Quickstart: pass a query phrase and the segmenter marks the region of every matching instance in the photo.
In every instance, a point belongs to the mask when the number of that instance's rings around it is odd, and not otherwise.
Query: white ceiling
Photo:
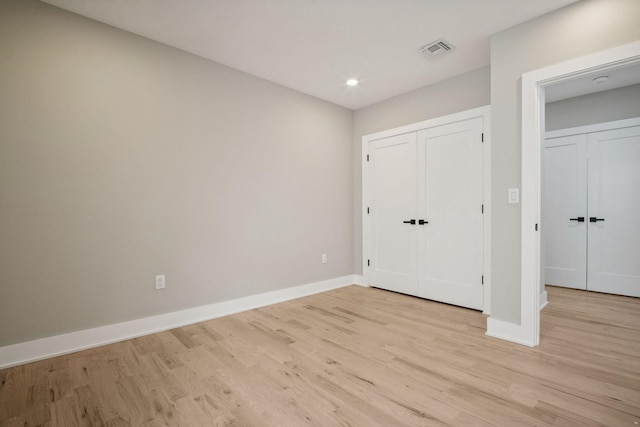
[[[59,7],[178,48],[282,85],[352,109],[356,109],[489,64],[489,35],[577,1],[573,0],[147,0],[42,0]],[[419,48],[442,37],[457,47],[452,53],[436,59],[427,59],[418,53]],[[345,80],[356,77],[362,83],[355,87],[346,87]]]
[[[584,95],[617,88],[638,84],[640,84],[640,63],[616,68],[605,71],[601,71],[593,73],[571,80],[550,86],[545,89],[545,102],[548,103]],[[602,83],[595,83],[594,78],[607,75],[608,79]]]

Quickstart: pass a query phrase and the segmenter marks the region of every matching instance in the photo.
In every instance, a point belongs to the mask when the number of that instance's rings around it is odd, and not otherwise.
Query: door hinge
[[[366,159],[368,163],[370,160],[369,154],[367,154]]]
[[[484,133],[481,133],[481,142],[484,142]]]
[[[484,275],[482,275],[481,278],[481,284],[484,285]]]
[[[536,222],[535,227],[535,231],[538,231],[538,225]]]
[[[370,266],[370,261],[368,258],[367,263],[367,265]]]
[[[371,208],[367,207],[367,214],[370,214],[370,209]]]
[[[481,207],[481,213],[484,214],[484,204],[482,204]]]

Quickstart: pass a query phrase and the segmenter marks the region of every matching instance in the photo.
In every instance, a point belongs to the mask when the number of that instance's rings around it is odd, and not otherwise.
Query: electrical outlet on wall
[[[158,290],[165,289],[165,275],[156,275],[155,278],[155,289]]]
[[[322,264],[326,264],[327,262],[327,255],[326,253],[322,253],[321,258],[321,260]]]

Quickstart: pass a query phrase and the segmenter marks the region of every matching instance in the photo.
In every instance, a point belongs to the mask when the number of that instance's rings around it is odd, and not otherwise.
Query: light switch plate
[[[519,203],[519,189],[517,188],[509,188],[508,191],[508,203],[511,204],[515,204]]]

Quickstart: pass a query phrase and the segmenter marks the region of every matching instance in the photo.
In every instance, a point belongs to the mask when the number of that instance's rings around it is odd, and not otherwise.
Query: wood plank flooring
[[[0,426],[387,426],[631,426],[640,423],[640,299],[548,287],[550,305],[542,312],[541,345],[535,350],[484,336],[486,319],[478,312],[375,289],[352,286],[301,299],[106,346],[0,371]]]

